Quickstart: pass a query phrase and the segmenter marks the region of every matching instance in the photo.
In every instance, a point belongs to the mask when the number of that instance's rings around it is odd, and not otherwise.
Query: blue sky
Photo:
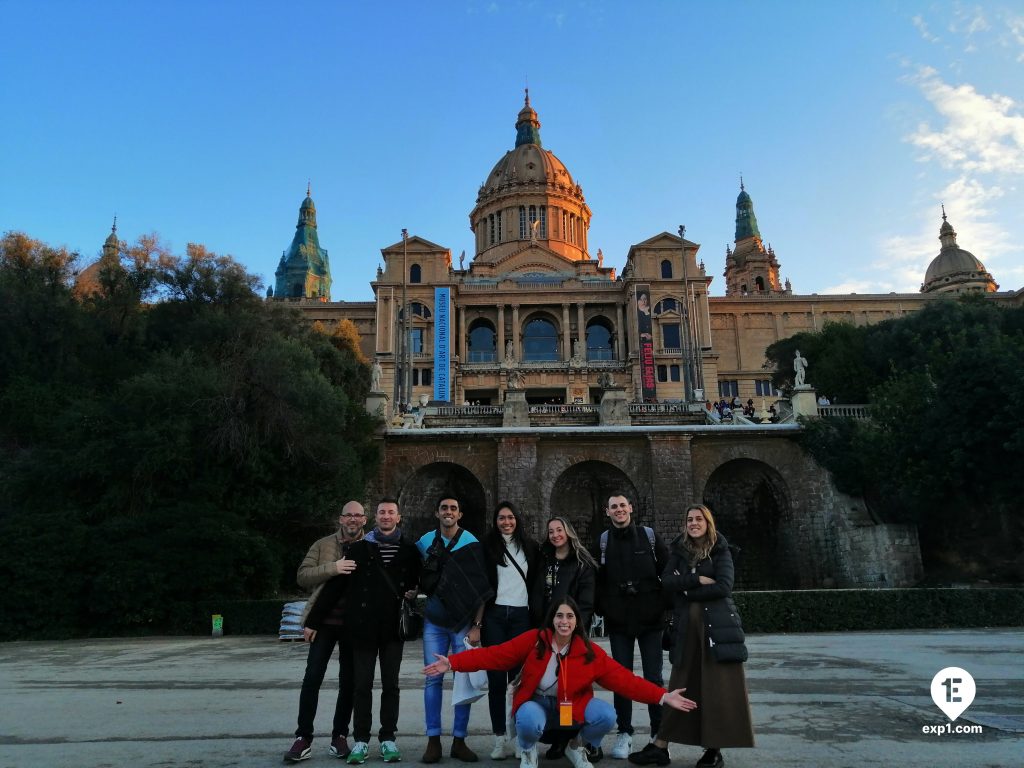
[[[589,240],[593,255],[602,248],[607,266],[622,267],[630,245],[684,223],[714,279],[712,294],[723,293],[724,248],[733,240],[734,204],[742,172],[761,227],[797,293],[917,291],[928,263],[937,253],[942,201],[964,247],[982,259],[1004,290],[1024,287],[1024,10],[1019,3],[595,2],[590,0],[351,3],[169,2],[0,2],[0,95],[7,106],[0,148],[0,231],[19,230],[95,259],[115,213],[124,240],[156,231],[176,253],[192,241],[233,256],[270,284],[280,255],[290,242],[308,179],[317,205],[321,243],[330,253],[336,300],[366,300],[381,249],[400,239],[401,228],[473,257],[468,218],[481,180],[514,141],[514,124],[527,79],[544,141],[582,185],[593,214]]]

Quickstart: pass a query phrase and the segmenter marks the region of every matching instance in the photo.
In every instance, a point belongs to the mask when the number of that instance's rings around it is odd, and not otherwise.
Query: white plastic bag
[[[454,706],[462,704],[471,704],[484,696],[487,688],[487,674],[486,669],[470,673],[456,672],[454,677],[452,701]],[[474,648],[465,637],[463,643],[466,649]]]

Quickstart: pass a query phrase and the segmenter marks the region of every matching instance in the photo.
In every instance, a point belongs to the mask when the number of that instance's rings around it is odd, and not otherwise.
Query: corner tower
[[[315,206],[311,198],[310,187],[307,185],[307,195],[300,207],[296,232],[288,249],[283,252],[275,274],[276,281],[274,294],[278,298],[311,298],[326,301],[330,300],[331,279],[328,252],[320,247],[318,236]]]
[[[956,240],[956,232],[948,221],[943,205],[940,232],[941,251],[929,265],[920,291],[927,293],[973,293],[980,292],[985,293],[996,292],[999,287],[985,267],[973,254],[959,247]]]
[[[761,237],[751,197],[746,191],[741,177],[741,189],[736,202],[735,234],[734,249],[727,247],[725,276],[726,280],[726,296],[777,294],[789,293],[790,289],[783,290],[779,280],[779,264],[771,247],[765,247]]]
[[[582,187],[575,182],[563,163],[550,151],[542,148],[538,115],[531,105],[527,88],[524,106],[517,115],[515,147],[503,156],[491,170],[480,187],[475,207],[470,214],[470,227],[476,236],[474,261],[494,264],[534,242],[570,261],[589,260],[587,241],[591,212],[584,199]]]

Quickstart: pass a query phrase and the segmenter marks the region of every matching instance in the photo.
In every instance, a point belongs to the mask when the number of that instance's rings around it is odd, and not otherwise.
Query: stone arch
[[[714,513],[717,527],[731,543],[741,548],[736,557],[736,589],[782,589],[799,587],[799,572],[806,567],[796,542],[797,536],[789,488],[779,472],[765,462],[749,458],[738,458],[724,462],[712,472],[703,490],[702,500]]]
[[[487,495],[481,482],[468,468],[452,462],[436,461],[417,468],[404,482],[399,492],[399,501],[403,519],[403,529],[410,535],[417,538],[438,525],[435,514],[437,501],[445,493],[452,493],[458,500],[463,513],[461,525],[482,540],[488,521]]]
[[[568,518],[576,529],[582,542],[589,547],[606,526],[605,504],[610,494],[616,492],[624,493],[634,506],[634,514],[639,514],[641,503],[640,496],[634,483],[622,469],[605,461],[595,460],[587,460],[569,465],[558,476],[552,486],[548,502],[548,516],[559,515]],[[546,519],[539,522],[538,538],[543,539]]]

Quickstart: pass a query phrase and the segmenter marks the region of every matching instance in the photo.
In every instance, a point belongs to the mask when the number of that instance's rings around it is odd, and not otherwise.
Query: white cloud
[[[943,81],[935,70],[929,67],[922,67],[909,80],[919,87],[922,93],[938,112],[943,123],[937,128],[924,122],[906,139],[924,152],[924,159],[936,159],[945,166],[963,172],[1024,174],[1024,115],[1019,104],[1011,98],[997,94],[982,95],[971,84],[951,85]]]
[[[911,18],[914,26],[918,31],[923,39],[928,42],[935,43],[939,42],[940,38],[930,32],[928,28],[927,24],[921,16],[918,15]]]

